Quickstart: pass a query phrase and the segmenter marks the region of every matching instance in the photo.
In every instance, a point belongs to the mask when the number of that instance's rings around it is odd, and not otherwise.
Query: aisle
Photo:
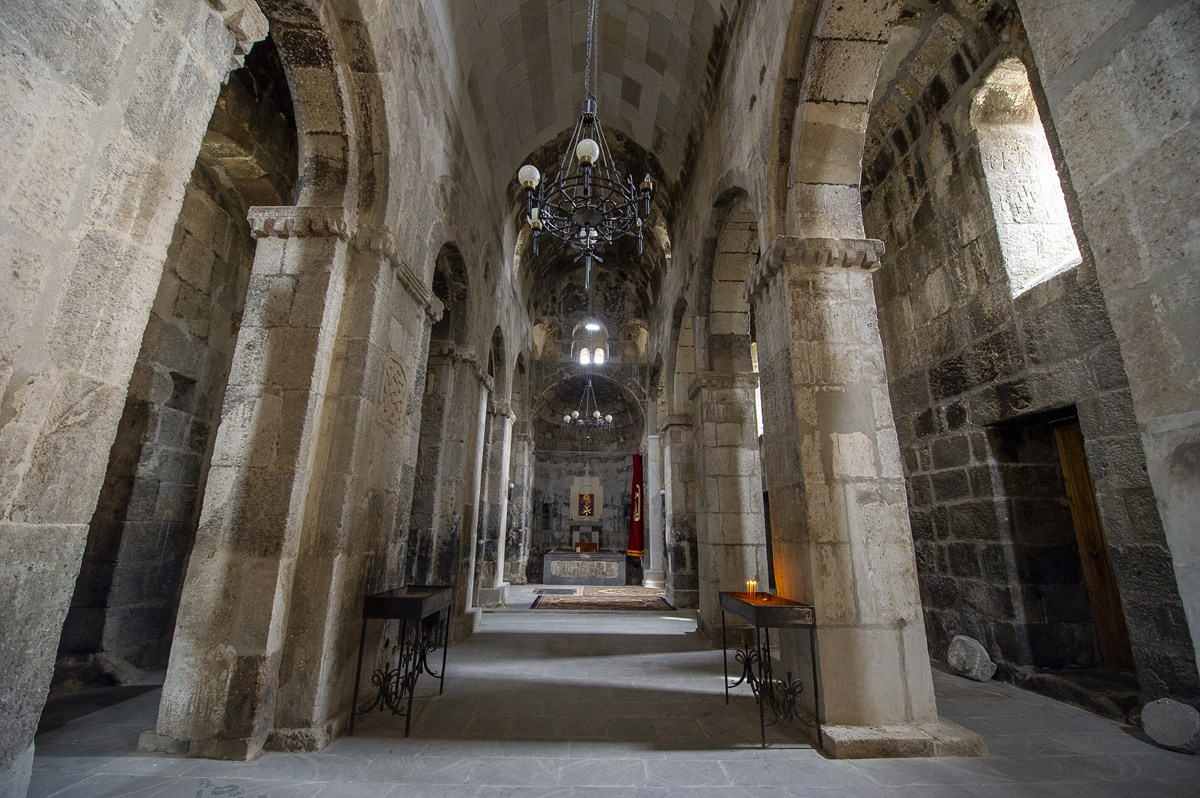
[[[411,738],[402,739],[402,720],[376,714],[361,723],[359,737],[340,738],[319,754],[267,754],[250,764],[142,755],[134,751],[138,734],[153,724],[158,691],[85,716],[39,738],[31,796],[91,797],[124,796],[208,798],[246,796],[316,798],[491,798],[498,795],[537,798],[731,798],[799,796],[830,798],[905,798],[1047,796],[1191,796],[1200,774],[1198,758],[1161,751],[1103,718],[1000,683],[977,684],[935,671],[934,678],[943,715],[986,736],[992,756],[970,759],[831,761],[797,739],[784,743],[775,729],[772,749],[758,749],[756,707],[746,692],[726,707],[721,688],[721,656],[699,639],[691,613],[485,612],[480,633],[451,650],[445,696],[437,697],[431,680],[421,684]]]

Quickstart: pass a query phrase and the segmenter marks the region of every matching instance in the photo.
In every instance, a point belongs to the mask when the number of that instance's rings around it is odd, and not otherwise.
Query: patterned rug
[[[581,595],[592,597],[608,596],[637,597],[666,597],[665,589],[659,588],[649,588],[638,586],[583,586]]]
[[[675,611],[675,607],[666,600],[664,591],[660,589],[651,589],[633,586],[627,587],[597,587],[589,586],[583,588],[582,595],[537,595],[530,609],[571,610],[660,611]]]

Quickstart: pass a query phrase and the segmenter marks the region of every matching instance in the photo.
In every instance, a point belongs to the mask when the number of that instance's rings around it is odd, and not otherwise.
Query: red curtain
[[[631,509],[627,552],[628,556],[641,557],[644,553],[644,534],[643,529],[645,510],[644,503],[642,477],[642,454],[634,454],[632,468]]]

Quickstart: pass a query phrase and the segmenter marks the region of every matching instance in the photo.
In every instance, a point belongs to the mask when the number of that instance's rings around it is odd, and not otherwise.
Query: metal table
[[[720,592],[719,596],[722,615],[722,641],[725,676],[725,697],[728,705],[730,690],[744,683],[749,684],[759,706],[761,744],[765,748],[766,708],[770,708],[774,723],[797,718],[796,702],[804,684],[788,670],[782,679],[775,678],[770,653],[770,629],[793,628],[808,629],[812,666],[812,686],[818,747],[823,744],[821,726],[815,615],[814,606],[800,603],[771,593]],[[726,611],[748,622],[755,628],[754,648],[744,644],[735,654],[735,659],[742,664],[742,674],[730,683],[725,618]]]
[[[439,681],[439,695],[443,694],[450,619],[453,615],[454,587],[445,585],[417,585],[403,587],[367,596],[364,600],[360,641],[348,733],[354,735],[355,717],[378,708],[381,712],[386,706],[393,714],[406,716],[405,737],[409,735],[415,686],[421,674],[426,673]],[[400,620],[399,651],[395,666],[386,661],[372,673],[372,682],[378,693],[368,705],[359,708],[358,700],[367,622],[373,620]],[[441,671],[436,673],[429,665],[429,655],[440,646],[442,650]]]

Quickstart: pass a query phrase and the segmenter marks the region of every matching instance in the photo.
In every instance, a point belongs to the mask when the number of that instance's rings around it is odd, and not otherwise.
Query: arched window
[[[573,330],[572,339],[572,347],[573,353],[581,365],[601,365],[609,359],[608,334],[607,329],[604,324],[593,319],[588,319],[578,323]]]

